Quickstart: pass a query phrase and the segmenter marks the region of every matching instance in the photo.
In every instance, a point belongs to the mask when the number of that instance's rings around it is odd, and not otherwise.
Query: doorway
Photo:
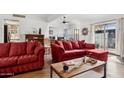
[[[95,25],[95,43],[97,48],[107,50],[111,53],[114,53],[115,55],[116,51],[116,41],[117,37],[116,32],[117,31],[116,28],[116,23],[109,23],[105,24],[101,24]]]
[[[8,29],[6,24],[5,26],[4,24],[4,43],[7,43],[9,41],[8,38],[8,30],[6,29]]]
[[[4,43],[11,42],[16,42],[20,41],[20,37],[19,26],[19,22],[20,21],[16,20],[5,19],[4,22]]]

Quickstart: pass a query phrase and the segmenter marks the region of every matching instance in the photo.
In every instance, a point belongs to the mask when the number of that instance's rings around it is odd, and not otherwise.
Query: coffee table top
[[[80,62],[81,63],[82,62],[82,58],[76,58],[78,59],[68,60],[70,61],[65,61],[57,63],[55,63],[51,64],[51,68],[56,72],[56,74],[63,78],[68,78],[76,76],[83,73],[94,69],[95,68],[102,66],[106,64],[106,62],[100,61],[96,61],[98,62],[94,64],[88,63],[83,63],[85,64],[78,66],[80,67],[72,66],[68,68],[70,69],[66,72],[63,71],[63,62],[66,62],[64,63],[69,62],[67,63],[71,62],[76,63],[76,62]]]

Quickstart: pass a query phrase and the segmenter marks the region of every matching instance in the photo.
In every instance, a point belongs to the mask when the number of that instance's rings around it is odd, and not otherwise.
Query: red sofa
[[[55,40],[55,41],[51,43],[52,57],[52,58],[54,62],[58,62],[72,59],[77,58],[79,58],[85,56],[89,56],[96,59],[103,61],[107,61],[108,55],[108,51],[99,50],[95,49],[95,44],[86,43],[84,40],[78,41],[73,41],[65,40],[61,41]],[[98,56],[99,55],[101,56]]]
[[[44,51],[45,53],[44,47],[40,44],[36,42],[22,42],[16,43],[12,42],[14,43],[0,43],[0,76],[16,74],[23,72],[25,72],[37,69],[43,68],[44,62]]]

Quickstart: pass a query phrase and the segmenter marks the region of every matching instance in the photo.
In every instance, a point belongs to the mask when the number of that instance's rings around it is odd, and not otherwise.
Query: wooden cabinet
[[[41,42],[42,45],[44,45],[44,35],[34,34],[26,34],[25,39],[26,37],[26,41],[36,41]]]

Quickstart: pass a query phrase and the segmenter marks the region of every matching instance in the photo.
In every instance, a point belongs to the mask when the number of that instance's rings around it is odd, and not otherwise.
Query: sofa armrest
[[[34,54],[38,56],[39,54],[39,53],[43,53],[44,55],[45,51],[45,48],[41,45],[39,46],[37,46],[34,51]],[[41,52],[41,51],[42,51],[43,52]]]
[[[88,49],[95,49],[96,48],[95,44],[89,43],[85,43],[85,48]]]
[[[52,60],[57,61],[60,59],[60,58],[65,52],[64,48],[63,48],[60,46],[56,44],[53,44],[52,42],[51,46],[52,58]]]

